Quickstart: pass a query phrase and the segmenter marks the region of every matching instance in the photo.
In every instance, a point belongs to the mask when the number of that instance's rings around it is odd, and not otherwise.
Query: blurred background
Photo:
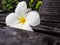
[[[40,0],[0,0],[0,13],[3,9],[3,11],[13,11],[16,7],[17,4],[21,1],[26,1],[29,9],[30,8],[33,10],[37,10],[38,12],[40,5],[41,7],[42,1]]]

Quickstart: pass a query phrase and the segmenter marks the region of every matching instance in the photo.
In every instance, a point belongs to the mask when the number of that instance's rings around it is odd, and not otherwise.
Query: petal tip
[[[25,1],[22,1],[17,4],[19,5],[23,4],[22,5],[24,4],[25,5],[27,5]]]

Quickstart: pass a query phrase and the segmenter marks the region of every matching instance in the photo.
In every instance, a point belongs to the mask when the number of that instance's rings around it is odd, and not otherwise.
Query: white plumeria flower
[[[6,18],[6,25],[10,26],[10,27],[13,27],[13,28],[24,29],[25,30],[33,31],[33,29],[31,28],[31,26],[36,26],[37,25],[40,24],[40,18],[38,12],[35,11],[31,11],[31,12],[27,13],[27,11],[28,9],[27,9],[27,5],[25,1],[19,2],[19,4],[17,6],[15,10],[15,13],[12,13],[8,15]],[[30,25],[32,25],[30,26]]]

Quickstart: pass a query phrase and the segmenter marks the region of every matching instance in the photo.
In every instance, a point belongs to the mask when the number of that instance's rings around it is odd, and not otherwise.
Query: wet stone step
[[[41,22],[45,22],[43,21],[47,22],[51,22],[60,23],[60,18],[58,16],[56,20],[56,17],[49,16],[45,16],[41,18]]]
[[[58,37],[54,36],[53,36],[46,34],[34,32],[31,32],[22,30],[9,27],[5,27],[5,29],[0,29],[0,45],[60,45],[60,37],[56,36]]]
[[[53,27],[60,28],[60,22],[56,22],[50,21],[42,21],[41,24],[42,25],[50,27]]]
[[[40,32],[38,33],[39,32],[34,32],[24,31],[22,30],[9,27],[7,27],[4,23],[0,22],[0,26],[1,24],[0,29],[0,45],[60,45],[60,36],[57,36],[45,34]],[[39,30],[43,30],[44,27],[44,30],[50,30],[48,31],[53,32],[52,30],[54,30],[52,26],[52,29],[50,26],[50,28],[46,26],[43,26],[39,25]],[[4,16],[2,16],[4,19],[5,19]],[[5,15],[5,13],[1,14],[2,15],[4,14]],[[42,23],[40,24],[44,24],[46,23]],[[38,30],[37,27],[36,30]],[[7,12],[7,14],[8,14],[8,13]],[[5,17],[6,17],[7,16],[5,16]]]
[[[5,26],[6,28],[5,20],[6,16],[10,13],[12,12],[0,12],[0,29],[4,29]]]
[[[6,28],[6,24],[4,22],[0,22],[0,29],[4,29],[5,26]]]
[[[0,12],[0,23],[5,23],[5,19],[8,14],[12,12]]]
[[[34,30],[36,32],[48,34],[58,36],[60,36],[60,28],[59,28],[48,26],[44,25],[46,26],[42,25],[40,25],[38,26],[32,27]]]
[[[54,21],[58,22],[56,21],[60,22],[60,0],[44,0],[46,1],[43,0],[43,3],[40,9],[40,14],[42,19],[43,18],[44,21],[45,19],[49,21],[51,20]]]

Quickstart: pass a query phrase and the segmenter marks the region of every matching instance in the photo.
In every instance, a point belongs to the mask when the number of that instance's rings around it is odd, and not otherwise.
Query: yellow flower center
[[[26,20],[27,19],[23,16],[19,18],[19,23],[20,23],[24,24]]]

